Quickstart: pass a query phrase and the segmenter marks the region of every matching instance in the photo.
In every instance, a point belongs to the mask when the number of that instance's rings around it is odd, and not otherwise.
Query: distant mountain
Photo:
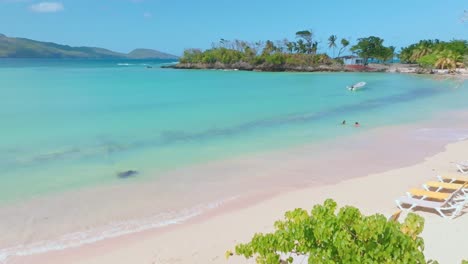
[[[149,49],[136,49],[127,54],[127,57],[133,59],[146,59],[150,58],[161,59],[177,59],[178,57],[173,55]]]
[[[101,59],[110,59],[114,58],[119,59],[177,59],[177,56],[172,55],[149,49],[136,49],[128,54],[120,53],[101,48],[93,47],[73,47],[66,45],[62,45],[50,42],[44,42],[32,40],[24,38],[13,38],[0,34],[0,58],[78,58]]]

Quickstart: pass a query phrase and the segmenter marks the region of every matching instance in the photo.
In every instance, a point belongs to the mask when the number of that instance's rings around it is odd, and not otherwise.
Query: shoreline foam
[[[233,196],[232,198],[207,204],[197,206],[193,208],[187,209],[181,212],[166,212],[155,216],[142,219],[109,223],[106,227],[94,228],[81,232],[72,233],[61,236],[58,240],[48,241],[41,241],[26,245],[20,245],[15,247],[0,249],[0,263],[6,263],[9,258],[16,257],[21,257],[38,254],[74,248],[94,243],[108,239],[120,237],[125,235],[139,233],[147,230],[166,227],[166,226],[179,224],[187,221],[219,207],[224,203],[237,199]]]
[[[270,232],[275,220],[281,218],[284,212],[298,207],[308,209],[327,198],[334,198],[340,206],[349,205],[358,206],[364,214],[381,213],[389,215],[397,209],[392,200],[402,195],[408,188],[417,186],[428,180],[434,179],[435,175],[433,169],[455,172],[454,168],[448,161],[461,154],[467,154],[468,140],[447,145],[445,150],[414,165],[343,181],[339,183],[318,187],[311,187],[294,191],[283,193],[253,204],[246,204],[238,208],[182,225],[165,233],[150,231],[134,234],[132,238],[125,237],[103,241],[99,244],[55,253],[50,253],[26,259],[24,263],[32,260],[36,263],[78,263],[82,264],[101,263],[215,263],[255,263],[235,256],[227,262],[224,258],[224,252],[233,248],[235,244],[246,241],[256,232]],[[466,214],[451,221],[444,220],[436,214],[417,211],[426,218],[426,225],[423,235],[426,245],[426,257],[439,260],[441,264],[448,263],[459,263],[464,256],[463,239],[468,232],[465,227],[468,222]]]

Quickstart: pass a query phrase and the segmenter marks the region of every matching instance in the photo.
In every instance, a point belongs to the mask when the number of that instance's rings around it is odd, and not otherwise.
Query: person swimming
[[[361,126],[360,125],[359,122],[355,122],[354,126],[357,127]]]
[[[343,120],[341,124],[344,125],[346,125],[346,120]]]

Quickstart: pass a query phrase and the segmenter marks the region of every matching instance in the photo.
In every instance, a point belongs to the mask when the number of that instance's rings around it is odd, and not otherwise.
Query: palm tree
[[[341,44],[342,46],[339,51],[338,56],[339,58],[341,54],[346,48],[350,43],[349,41],[344,38],[341,39]]]
[[[293,52],[295,48],[295,43],[293,42],[289,42],[286,44],[287,48],[287,49],[289,53],[293,53]]]
[[[303,39],[300,39],[296,42],[295,49],[297,53],[301,53],[305,54],[307,50],[306,45]]]
[[[437,56],[437,59],[434,65],[436,68],[443,69],[448,69],[452,71],[458,67],[462,67],[464,66],[463,62],[463,58],[461,55],[457,54],[450,50],[444,50],[442,51],[437,53],[436,58]]]
[[[333,49],[333,57],[335,57],[335,48],[337,47],[336,43],[337,37],[336,35],[331,35],[328,39],[328,47]]]
[[[264,48],[262,52],[263,53],[261,54],[268,55],[272,53],[277,51],[278,49],[274,44],[272,41],[268,40],[267,40],[265,44]]]
[[[432,53],[432,44],[428,42],[423,42],[425,43],[421,43],[414,49],[410,58],[411,61],[417,61],[422,57],[431,53]]]
[[[300,46],[303,52],[300,53],[305,53],[309,54],[313,53],[313,41],[314,35],[312,31],[310,30],[304,30],[296,32],[296,38],[299,38],[298,45]],[[302,41],[301,45],[299,42]]]
[[[318,42],[316,41],[314,42],[313,42],[310,50],[313,55],[316,55],[317,54],[318,46]]]

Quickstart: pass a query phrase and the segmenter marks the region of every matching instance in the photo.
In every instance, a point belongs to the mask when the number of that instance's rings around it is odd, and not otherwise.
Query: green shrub
[[[286,59],[285,55],[281,53],[273,53],[273,54],[265,56],[265,62],[274,65],[281,65],[285,63]]]
[[[204,52],[201,57],[201,62],[211,64],[215,63],[217,60],[216,54],[213,51],[209,50]]]
[[[183,63],[196,63],[201,61],[202,59],[203,54],[201,50],[197,49],[188,49],[184,51],[184,55],[180,58],[180,62]]]
[[[285,214],[285,220],[275,222],[275,233],[263,234],[255,234],[253,238],[249,243],[236,245],[235,254],[250,258],[255,257],[257,262],[261,264],[278,264],[280,260],[279,251],[286,254],[294,252],[299,255],[308,255],[308,263],[427,263],[423,254],[424,240],[418,235],[422,232],[424,225],[424,218],[410,213],[402,224],[396,221],[389,221],[382,215],[378,214],[364,217],[357,208],[347,206],[342,208],[336,213],[337,204],[332,200],[326,200],[323,205],[316,205],[310,213],[302,209],[296,209]],[[290,256],[286,261],[290,263],[294,260]]]
[[[286,62],[286,64],[294,66],[313,66],[315,63],[315,59],[316,55],[308,54],[288,54],[288,55],[285,62]]]
[[[328,65],[332,64],[332,60],[331,59],[328,55],[324,54],[316,54],[318,55],[314,56],[314,60],[315,64],[324,64]]]
[[[262,56],[257,56],[252,59],[252,63],[255,65],[259,65],[264,63],[265,61],[264,57]]]
[[[417,61],[419,65],[425,68],[433,68],[437,60],[437,55],[433,53],[431,54],[429,54],[422,57]]]

